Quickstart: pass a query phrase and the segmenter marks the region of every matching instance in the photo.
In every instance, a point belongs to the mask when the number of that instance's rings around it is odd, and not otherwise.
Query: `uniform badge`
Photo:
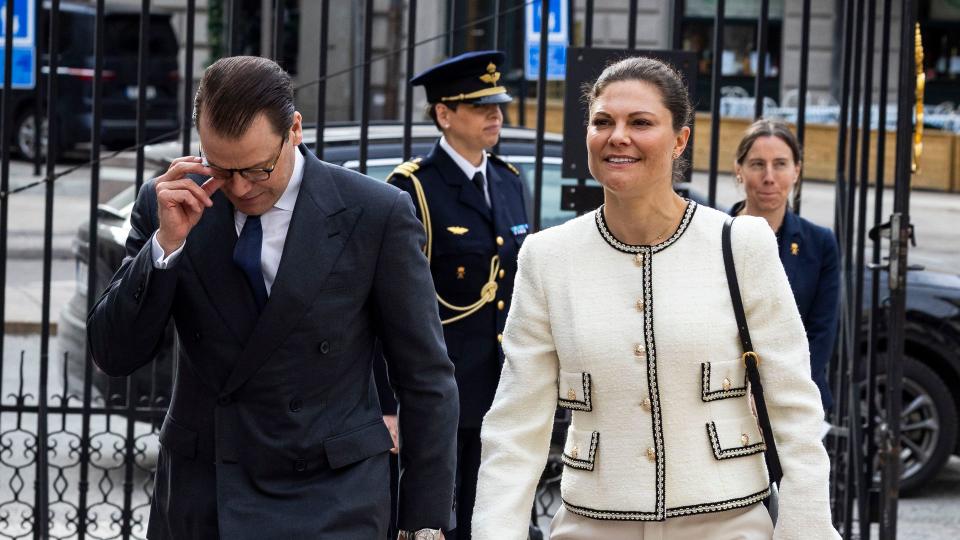
[[[514,236],[520,236],[528,233],[529,229],[529,225],[525,223],[523,224],[519,224],[511,227],[511,231]]]
[[[446,229],[451,233],[458,236],[466,234],[470,230],[464,227],[458,226],[451,226]]]
[[[791,254],[795,256],[798,255],[799,251],[799,244],[795,242],[791,243],[790,248]]]

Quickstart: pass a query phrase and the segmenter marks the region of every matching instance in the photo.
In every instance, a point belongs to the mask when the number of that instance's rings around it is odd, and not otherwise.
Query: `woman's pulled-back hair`
[[[787,124],[783,121],[774,119],[758,119],[747,128],[739,144],[735,154],[736,163],[741,165],[755,142],[758,138],[770,136],[779,138],[790,148],[794,161],[797,165],[802,162],[802,151],[798,140]]]

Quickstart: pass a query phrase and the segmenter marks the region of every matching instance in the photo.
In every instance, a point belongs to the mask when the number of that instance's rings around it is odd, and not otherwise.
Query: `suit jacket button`
[[[225,406],[230,404],[232,403],[232,399],[230,395],[222,395],[217,398],[217,404],[221,406]]]
[[[296,398],[291,400],[289,404],[289,408],[291,412],[299,412],[302,408],[302,400]]]
[[[302,459],[296,459],[294,462],[294,470],[297,472],[301,472],[305,471],[307,467],[306,460]]]
[[[320,343],[319,347],[319,351],[323,354],[325,355],[329,353],[330,346],[329,345],[329,341],[325,340]]]

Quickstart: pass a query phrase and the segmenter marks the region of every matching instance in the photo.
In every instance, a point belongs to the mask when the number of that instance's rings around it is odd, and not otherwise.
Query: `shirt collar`
[[[449,143],[443,135],[439,142],[441,148],[447,152],[447,153],[464,173],[468,179],[472,179],[476,172],[480,172],[486,178],[487,155],[483,150],[481,163],[479,166],[475,166],[468,160],[458,153]]]
[[[295,161],[293,170],[290,179],[284,192],[278,201],[274,204],[274,208],[293,212],[302,181],[305,161],[299,149],[295,146]]]

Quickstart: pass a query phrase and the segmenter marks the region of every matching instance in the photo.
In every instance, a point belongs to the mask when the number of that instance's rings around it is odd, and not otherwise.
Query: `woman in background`
[[[795,214],[789,206],[790,196],[799,180],[802,166],[802,153],[796,137],[783,121],[760,119],[749,126],[736,151],[735,171],[737,182],[744,187],[746,199],[734,205],[730,214],[763,217],[776,234],[779,255],[794,295],[809,343],[811,374],[819,390],[824,411],[829,411],[833,402],[828,376],[828,370],[838,326],[839,294],[839,272],[838,249],[832,230],[817,225]]]

